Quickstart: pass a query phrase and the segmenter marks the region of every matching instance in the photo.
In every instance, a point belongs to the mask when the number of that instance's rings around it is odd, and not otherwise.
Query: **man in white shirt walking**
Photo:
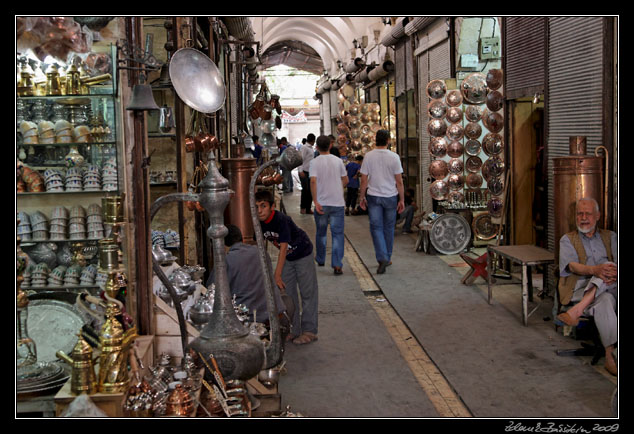
[[[314,157],[314,150],[313,145],[315,142],[315,135],[311,133],[308,134],[306,144],[302,145],[300,150],[303,162],[303,163],[298,169],[302,189],[300,203],[300,214],[312,214],[312,204],[313,200],[310,185],[309,174],[310,164]]]
[[[390,265],[394,238],[395,222],[398,214],[404,210],[404,190],[402,176],[403,169],[398,155],[388,149],[390,135],[388,130],[379,130],[376,134],[376,142],[375,149],[367,153],[364,157],[361,169],[360,204],[361,208],[368,211],[371,232],[376,258],[379,264],[377,274],[385,274],[386,267]]]
[[[328,225],[330,225],[332,240],[331,266],[333,267],[335,275],[341,275],[344,250],[344,214],[345,204],[343,188],[348,184],[347,172],[341,159],[330,153],[331,141],[329,137],[322,135],[317,140],[318,157],[313,159],[310,165],[310,185],[315,207],[314,217],[316,225],[316,250],[315,259],[320,267],[325,264]]]

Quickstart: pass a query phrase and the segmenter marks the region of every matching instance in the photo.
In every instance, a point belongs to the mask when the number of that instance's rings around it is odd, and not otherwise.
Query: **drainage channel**
[[[440,417],[473,417],[470,412],[414,336],[387,299],[349,241],[346,236],[344,250],[345,256],[362,289],[365,296],[382,321],[416,379],[434,406]]]

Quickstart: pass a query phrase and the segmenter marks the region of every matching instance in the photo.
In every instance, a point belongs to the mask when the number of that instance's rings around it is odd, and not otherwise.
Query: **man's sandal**
[[[313,333],[309,332],[304,332],[303,334],[293,340],[293,343],[299,345],[307,344],[312,342],[318,339],[317,335]]]

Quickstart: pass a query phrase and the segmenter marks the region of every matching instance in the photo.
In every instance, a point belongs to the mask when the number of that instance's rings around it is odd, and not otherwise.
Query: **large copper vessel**
[[[566,233],[576,229],[576,216],[575,208],[577,200],[584,198],[594,198],[600,206],[601,218],[598,224],[600,227],[605,215],[604,202],[604,158],[586,155],[586,138],[581,136],[572,136],[570,140],[570,156],[553,158],[555,221],[554,227],[555,243],[555,257],[558,258],[559,250],[559,240]]]
[[[251,179],[257,168],[256,159],[252,158],[228,158],[221,161],[223,176],[229,180],[229,187],[234,193],[225,211],[224,216],[225,224],[233,224],[240,228],[244,238],[245,242],[254,243],[254,230],[250,212],[249,197],[249,187]]]

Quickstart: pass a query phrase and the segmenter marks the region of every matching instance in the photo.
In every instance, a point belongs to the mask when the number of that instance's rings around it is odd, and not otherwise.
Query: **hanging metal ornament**
[[[454,139],[447,147],[447,153],[450,157],[455,158],[461,157],[463,155],[464,151],[464,147],[461,141],[455,140]]]
[[[465,151],[467,155],[472,156],[476,156],[480,153],[481,149],[481,145],[479,141],[474,139],[469,139],[465,144]]]

